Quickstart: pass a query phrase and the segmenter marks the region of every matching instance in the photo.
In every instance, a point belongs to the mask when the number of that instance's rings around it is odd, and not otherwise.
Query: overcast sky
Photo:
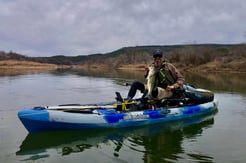
[[[246,0],[0,0],[0,51],[10,52],[11,51],[30,56],[77,55],[84,55],[96,53],[105,53],[113,51],[126,46],[157,45],[168,45],[194,43],[213,43],[230,44],[246,42]]]

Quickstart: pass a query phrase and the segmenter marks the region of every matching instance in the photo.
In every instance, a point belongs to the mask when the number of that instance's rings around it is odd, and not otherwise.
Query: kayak
[[[79,130],[94,129],[117,128],[129,127],[163,123],[186,119],[211,113],[217,110],[218,102],[217,100],[213,98],[213,93],[203,89],[195,89],[196,93],[200,91],[199,95],[204,94],[209,94],[209,98],[202,98],[194,100],[191,100],[192,96],[178,99],[164,99],[160,101],[150,100],[148,102],[143,108],[139,108],[139,103],[138,99],[131,101],[115,101],[107,103],[91,104],[69,104],[54,106],[35,107],[27,109],[23,109],[18,112],[18,116],[21,121],[27,130],[31,133],[62,130]],[[187,87],[187,92],[190,93],[190,91]]]
[[[194,136],[201,135],[201,132],[213,126],[214,122],[214,117],[217,113],[209,114],[187,119],[168,123],[161,123],[152,125],[148,125],[136,127],[115,129],[97,130],[99,129],[84,130],[80,130],[48,132],[44,132],[36,134],[29,133],[23,141],[19,147],[19,151],[16,152],[16,155],[26,155],[31,157],[35,154],[39,154],[43,151],[47,151],[51,149],[55,149],[57,151],[62,151],[62,155],[73,153],[83,152],[86,149],[100,146],[103,143],[113,142],[118,144],[130,139],[134,141],[136,137],[141,145],[144,145],[143,140],[150,142],[149,139],[156,139],[156,135],[160,135],[166,139],[164,140],[169,140],[169,143],[177,143],[176,139],[171,138],[178,135],[183,138],[187,136],[189,137]],[[148,143],[144,143],[148,146],[149,147]],[[153,148],[157,148],[154,145]],[[39,141],[42,140],[42,143]],[[148,139],[144,138],[148,137]]]

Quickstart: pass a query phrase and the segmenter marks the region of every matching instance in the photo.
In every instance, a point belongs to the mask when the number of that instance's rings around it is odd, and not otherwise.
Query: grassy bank
[[[0,61],[0,68],[3,69],[51,69],[64,68],[68,68],[72,66],[64,65],[59,65],[53,64],[43,63],[28,61],[9,60],[3,60],[5,61]]]
[[[9,70],[22,71],[38,70],[41,71],[51,70],[62,69],[91,69],[98,70],[115,69],[144,71],[145,69],[151,63],[145,64],[122,64],[117,67],[111,67],[110,65],[104,64],[98,64],[70,65],[62,65],[43,63],[28,61],[6,60],[4,61],[0,61],[0,70],[3,71]],[[227,63],[226,63],[219,61],[207,62],[209,63],[198,65],[187,64],[177,63],[173,63],[180,71],[193,72],[220,72],[241,73],[246,73],[246,69],[245,65],[246,63],[246,59],[243,59],[239,60],[234,60]]]

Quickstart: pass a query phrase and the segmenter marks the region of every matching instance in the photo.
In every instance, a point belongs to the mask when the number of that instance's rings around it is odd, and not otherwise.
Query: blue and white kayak
[[[217,100],[211,100],[211,101],[199,104],[187,105],[180,104],[180,105],[172,107],[160,106],[148,108],[142,110],[132,109],[132,106],[136,106],[138,104],[135,102],[124,102],[120,104],[116,103],[103,104],[93,105],[84,105],[72,104],[53,106],[40,107],[36,107],[29,109],[24,109],[18,112],[18,116],[21,121],[25,127],[30,133],[50,131],[61,130],[81,130],[88,129],[111,128],[117,128],[137,126],[169,122],[173,121],[186,119],[194,117],[211,113],[217,110],[217,106],[218,104]],[[118,109],[120,105],[121,109]]]

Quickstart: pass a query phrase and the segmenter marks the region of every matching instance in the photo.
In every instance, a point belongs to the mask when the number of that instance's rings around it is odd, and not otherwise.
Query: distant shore
[[[6,60],[4,61],[0,61],[0,68],[2,71],[5,70],[13,70],[17,71],[20,70],[22,71],[39,70],[41,71],[61,69],[95,69],[93,70],[101,69],[99,70],[106,69],[112,69],[112,68],[108,66],[103,64],[99,65],[98,64],[84,65],[61,65],[53,64],[43,63],[28,61],[7,60]],[[196,65],[183,65],[179,63],[174,63],[175,66],[181,71],[185,71],[190,72],[188,71],[197,72],[212,72],[210,73],[216,72],[220,72],[241,73],[246,73],[244,66],[241,66],[239,62],[236,66],[236,62],[234,66],[234,67],[230,65],[231,66],[226,66],[222,65],[218,62],[212,62],[202,65],[194,66]],[[148,65],[142,64],[129,64],[125,65],[120,65],[116,68],[113,69],[127,70],[131,70],[144,71],[145,69]]]
[[[64,68],[68,68],[72,66],[62,65],[58,65],[54,64],[42,63],[29,61],[25,61],[9,60],[3,60],[5,61],[0,61],[0,68],[3,69],[51,69]]]
[[[218,72],[237,73],[246,73],[246,71],[243,63],[234,63],[234,65],[228,64],[227,66],[219,62],[209,62],[209,63],[201,65],[185,65],[178,63],[173,63],[180,71],[189,72],[202,72],[211,73]],[[126,70],[130,70],[145,71],[149,64],[127,64],[125,65],[120,65],[115,69]],[[106,65],[98,65],[94,64],[96,65],[86,65],[72,66],[73,69],[95,69],[93,70],[100,69],[110,69],[112,68]]]

